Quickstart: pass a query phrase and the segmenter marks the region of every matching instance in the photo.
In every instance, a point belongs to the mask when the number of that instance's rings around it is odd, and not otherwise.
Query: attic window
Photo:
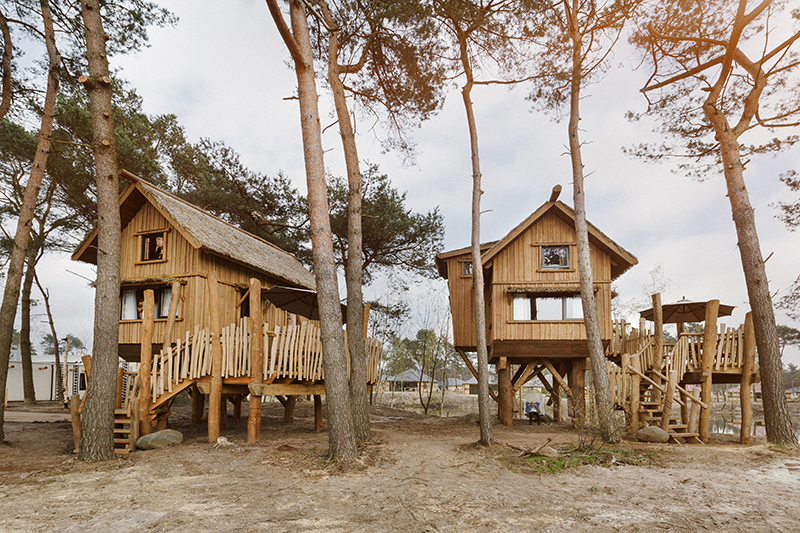
[[[163,231],[141,234],[140,236],[141,242],[141,262],[163,261],[164,257],[165,231]]]
[[[460,263],[461,271],[460,273],[462,277],[471,277],[472,275],[472,262],[470,261],[463,261],[461,262]]]
[[[570,269],[569,258],[569,246],[542,246],[542,269]]]

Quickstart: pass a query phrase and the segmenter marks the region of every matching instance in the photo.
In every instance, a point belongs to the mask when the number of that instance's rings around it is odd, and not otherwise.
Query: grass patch
[[[560,450],[558,457],[532,456],[520,457],[517,451],[506,448],[502,451],[498,458],[503,465],[515,472],[523,474],[556,474],[572,468],[588,465],[607,467],[624,465],[645,466],[657,463],[657,458],[653,452],[644,453],[615,446],[606,446],[598,448],[575,447]]]

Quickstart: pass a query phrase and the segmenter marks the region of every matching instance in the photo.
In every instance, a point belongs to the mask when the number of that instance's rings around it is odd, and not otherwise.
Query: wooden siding
[[[239,320],[238,304],[243,293],[238,289],[246,289],[252,277],[260,279],[263,287],[269,288],[278,284],[274,278],[241,265],[195,248],[191,244],[153,205],[147,202],[122,231],[121,266],[121,276],[124,288],[141,287],[167,287],[173,278],[181,281],[179,315],[173,330],[175,338],[193,335],[197,329],[208,326],[208,307],[206,274],[215,270],[221,283],[219,287],[221,323],[224,327]],[[165,237],[163,261],[141,262],[140,234],[164,229]],[[138,345],[141,334],[141,320],[120,322],[119,343],[123,345]],[[273,325],[286,325],[286,313],[271,306],[264,320]],[[165,332],[167,319],[160,319],[155,322],[153,341],[160,347]],[[126,354],[134,352],[130,346]]]
[[[487,339],[490,345],[498,341],[516,345],[517,341],[567,341],[573,343],[580,354],[585,349],[586,333],[583,321],[513,321],[512,292],[552,292],[556,289],[573,289],[578,294],[579,282],[575,231],[572,226],[554,213],[548,213],[523,232],[496,255],[487,267]],[[455,347],[475,349],[474,317],[472,302],[472,277],[461,277],[460,263],[470,259],[469,253],[447,259],[447,268]],[[611,303],[611,258],[595,246],[591,246],[591,258],[601,333],[604,341],[612,337]],[[564,245],[569,246],[570,269],[541,269],[541,246]]]

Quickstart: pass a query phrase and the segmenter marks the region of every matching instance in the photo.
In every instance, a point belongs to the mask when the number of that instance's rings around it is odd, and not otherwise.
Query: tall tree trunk
[[[21,312],[20,335],[21,362],[23,377],[23,392],[25,404],[36,404],[36,399],[33,375],[32,360],[31,325],[31,295],[35,271],[35,265],[38,252],[37,239],[33,238],[29,241],[26,262],[26,267],[20,301]]]
[[[60,403],[64,403],[63,377],[60,359],[58,337],[56,331],[49,301],[49,293],[41,284],[35,271],[34,272],[34,279],[42,295],[45,305],[46,312],[54,344],[54,360],[56,368],[56,400]]]
[[[481,189],[481,175],[477,129],[471,97],[471,92],[474,80],[467,48],[466,36],[462,34],[459,38],[462,65],[464,66],[467,81],[462,89],[462,96],[465,107],[470,137],[471,159],[473,176],[472,201],[471,251],[472,258],[473,300],[475,318],[477,358],[480,443],[489,447],[493,442],[493,433],[488,380],[488,354],[486,332],[484,282],[480,246],[480,200],[483,193]]]
[[[0,62],[0,67],[2,74],[0,101],[0,120],[4,118],[10,108],[12,97],[12,78],[11,63],[13,55],[13,45],[7,20],[4,13],[0,10],[0,31],[3,37],[3,53]]]
[[[353,420],[356,437],[364,443],[372,440],[369,418],[369,410],[367,392],[367,365],[363,318],[362,261],[362,179],[355,137],[347,106],[343,82],[340,80],[341,69],[338,63],[338,40],[336,32],[331,31],[329,38],[329,54],[328,77],[332,92],[341,135],[348,178],[348,216],[347,245],[345,263],[345,277],[347,289],[347,337],[350,356],[350,397]],[[326,19],[333,23],[326,8]]]
[[[572,43],[572,66],[569,122],[568,127],[570,153],[572,168],[574,206],[578,268],[583,314],[595,394],[595,402],[599,428],[603,442],[619,442],[619,437],[614,427],[613,411],[609,388],[605,357],[593,284],[593,276],[586,215],[583,165],[579,132],[580,110],[580,94],[582,79],[582,38],[578,26],[578,1],[572,0],[572,12],[565,12],[565,16],[571,21],[568,26]],[[577,406],[584,411],[585,417],[585,406]]]
[[[119,359],[118,352],[120,261],[120,239],[119,182],[112,110],[112,93],[99,0],[83,0],[81,9],[86,39],[89,76],[80,78],[88,93],[91,113],[97,191],[98,233],[97,276],[95,298],[92,362],[86,401],[81,420],[82,425],[79,460],[98,461],[111,459],[115,456],[113,444],[114,405],[116,389],[116,371]]]
[[[712,104],[704,106],[705,113],[714,126],[720,146],[725,179],[738,239],[738,244],[753,318],[762,387],[762,397],[768,443],[795,447],[799,444],[793,430],[782,383],[783,375],[777,330],[765,266],[758,238],[754,214],[744,180],[739,145],[725,118]]]
[[[50,147],[50,137],[52,133],[54,112],[59,83],[60,56],[56,47],[53,26],[48,0],[40,0],[44,27],[45,39],[49,62],[47,86],[36,152],[34,156],[30,177],[27,183],[15,234],[13,248],[10,255],[3,300],[0,310],[0,399],[5,397],[6,385],[13,329],[22,280],[24,263],[30,236],[30,231],[38,195],[45,170]],[[4,402],[0,401],[0,443],[4,437]]]
[[[327,197],[324,163],[313,60],[307,17],[304,5],[296,0],[290,0],[291,31],[286,25],[276,0],[267,0],[270,12],[282,37],[292,56],[298,81],[298,91],[307,183],[314,270],[320,313],[320,323],[323,349],[329,442],[329,454],[333,458],[345,461],[355,460],[358,456],[357,444],[351,409],[338,288]]]

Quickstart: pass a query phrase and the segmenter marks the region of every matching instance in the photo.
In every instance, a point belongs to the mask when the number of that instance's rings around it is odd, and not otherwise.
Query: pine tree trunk
[[[762,398],[768,442],[779,445],[798,447],[798,441],[793,430],[783,387],[783,374],[778,335],[766,271],[757,233],[754,214],[744,180],[739,145],[725,118],[716,108],[713,102],[706,102],[703,111],[714,127],[719,143],[727,189],[738,240],[738,244],[753,318],[762,387]]]
[[[267,0],[271,14],[293,58],[297,78],[307,183],[314,270],[320,315],[328,425],[330,458],[346,461],[355,460],[358,456],[357,444],[351,409],[338,289],[330,223],[316,88],[312,51],[305,7],[297,1],[290,1],[291,34],[286,26],[275,0]]]
[[[23,377],[23,392],[25,404],[36,404],[36,399],[32,363],[31,320],[31,294],[34,277],[37,248],[36,239],[31,239],[28,245],[25,274],[22,289],[20,301],[21,312],[20,335],[21,362]]]
[[[602,442],[619,442],[619,436],[615,430],[613,422],[613,412],[609,388],[605,357],[593,284],[593,276],[586,215],[583,167],[579,130],[580,112],[579,107],[582,76],[582,41],[578,29],[577,2],[572,1],[572,13],[566,12],[566,16],[572,19],[570,35],[572,43],[572,67],[569,123],[568,127],[570,154],[572,166],[574,207],[579,281],[595,397],[596,409]],[[585,405],[578,407],[585,412]]]
[[[13,329],[22,280],[24,263],[30,236],[30,231],[38,195],[45,170],[50,147],[50,138],[53,127],[53,118],[59,83],[59,72],[61,59],[56,48],[52,21],[48,0],[40,0],[44,25],[46,46],[49,60],[48,78],[42,117],[36,152],[34,156],[30,177],[26,186],[9,262],[2,305],[0,307],[0,399],[5,398],[6,385]],[[4,402],[0,400],[0,443],[4,438]]]
[[[364,443],[372,440],[367,392],[367,363],[363,321],[362,258],[362,182],[356,142],[347,106],[343,83],[340,78],[338,62],[338,40],[335,32],[331,32],[329,39],[329,63],[328,78],[333,96],[343,147],[348,177],[348,207],[347,246],[345,262],[345,277],[347,289],[347,337],[350,356],[350,374],[349,381],[351,406],[356,437]]]
[[[492,415],[490,409],[490,402],[488,378],[488,354],[486,332],[484,281],[480,248],[480,200],[483,193],[481,189],[481,174],[477,130],[471,98],[473,83],[472,73],[465,38],[461,38],[461,59],[467,75],[467,82],[461,91],[466,111],[470,137],[471,157],[473,177],[472,192],[471,239],[473,293],[473,301],[475,317],[477,360],[480,439],[481,445],[490,446],[493,442]]]
[[[34,271],[34,279],[42,295],[45,304],[45,308],[53,340],[54,360],[56,368],[56,400],[60,403],[64,403],[63,379],[62,370],[60,362],[59,344],[49,301],[49,294],[40,283]]]
[[[112,110],[112,95],[99,0],[83,0],[81,12],[85,31],[89,76],[80,78],[88,92],[91,114],[97,191],[98,233],[97,276],[95,298],[92,363],[85,406],[81,418],[82,426],[79,459],[86,461],[108,460],[114,458],[113,439],[114,405],[116,390],[116,371],[119,359],[118,352],[120,261],[120,238],[119,183]]]

